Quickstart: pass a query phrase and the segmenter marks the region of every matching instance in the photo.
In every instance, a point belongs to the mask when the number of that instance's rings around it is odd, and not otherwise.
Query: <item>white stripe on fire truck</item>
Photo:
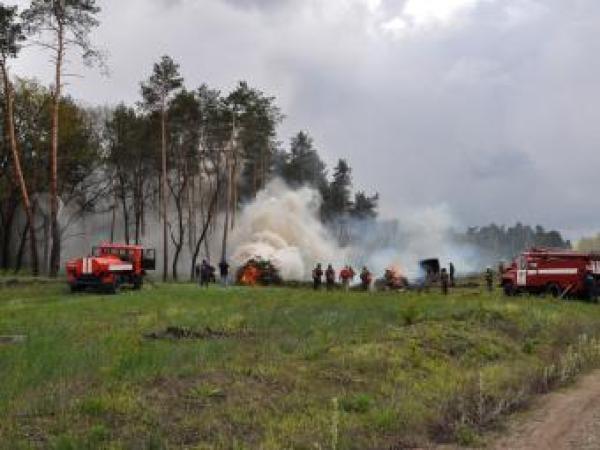
[[[88,258],[83,258],[83,265],[82,270],[83,274],[87,274],[89,273],[88,264]]]
[[[586,267],[587,270],[591,270],[593,273],[598,274],[600,273],[600,261],[592,261],[591,264]]]
[[[118,265],[114,264],[116,265],[110,265],[109,267],[109,271],[129,271],[133,269],[133,266],[130,264],[124,264]]]
[[[548,269],[532,270],[528,270],[527,273],[529,275],[571,275],[579,273],[577,268],[565,268],[563,269]]]

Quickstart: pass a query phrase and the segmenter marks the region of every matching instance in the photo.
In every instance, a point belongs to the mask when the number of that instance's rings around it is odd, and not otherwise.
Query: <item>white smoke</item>
[[[409,278],[417,278],[420,274],[419,261],[429,258],[439,258],[442,265],[453,262],[459,273],[475,270],[472,263],[474,255],[472,249],[455,243],[450,235],[455,222],[446,207],[433,207],[405,214],[402,218],[375,222],[358,222],[346,221],[342,224],[352,234],[351,244],[343,249],[339,246],[335,234],[326,229],[318,217],[321,199],[317,191],[308,187],[293,190],[280,180],[275,180],[259,193],[256,199],[243,209],[232,239],[233,251],[232,264],[239,267],[252,258],[258,257],[270,260],[280,269],[283,278],[289,280],[304,280],[310,278],[311,269],[317,263],[332,263],[338,271],[342,265],[351,264],[357,269],[365,265],[378,277],[382,276],[387,267],[399,266]]]
[[[319,220],[320,196],[316,190],[306,187],[293,190],[280,180],[274,180],[260,192],[255,200],[244,208],[232,239],[234,251],[232,258],[234,265],[240,266],[253,257],[259,257],[271,260],[280,270],[282,277],[289,280],[301,280],[309,278],[313,265],[318,262],[326,263],[344,260],[343,252],[332,238]]]
[[[377,274],[383,273],[385,269],[391,266],[399,266],[407,277],[414,279],[422,275],[419,262],[425,259],[434,258],[439,259],[442,266],[448,266],[451,261],[460,273],[470,273],[476,270],[477,253],[475,249],[455,241],[452,231],[457,226],[447,207],[443,206],[429,207],[403,214],[400,218],[382,222],[388,226],[372,225],[366,228],[365,233],[366,237],[356,242],[353,250],[354,258],[362,259],[369,264],[369,268]]]

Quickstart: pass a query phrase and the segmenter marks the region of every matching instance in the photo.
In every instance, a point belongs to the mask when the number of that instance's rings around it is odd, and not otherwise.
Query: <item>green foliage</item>
[[[58,162],[59,184],[59,194],[64,204],[71,206],[78,212],[90,210],[94,207],[106,185],[97,179],[97,170],[102,163],[101,152],[102,135],[95,125],[92,112],[81,107],[69,97],[63,97],[59,105],[59,114],[61,126],[59,141],[61,156]],[[51,121],[51,109],[52,93],[35,81],[18,79],[15,84],[15,124],[17,136],[21,146],[23,170],[26,178],[31,181],[28,185],[31,196],[47,193],[49,178],[47,166],[50,150],[48,135]],[[0,144],[0,155],[7,151],[6,144],[4,140]],[[12,170],[11,162],[7,159],[7,169]]]
[[[371,196],[366,195],[364,192],[360,191],[355,193],[354,200],[353,204],[349,212],[350,216],[354,218],[354,219],[363,220],[373,219],[376,218],[379,198],[378,194]]]
[[[374,219],[377,215],[379,195],[369,196],[361,191],[354,194],[354,199],[352,199],[352,184],[351,169],[346,160],[340,159],[333,172],[331,181],[328,180],[326,165],[321,159],[314,145],[313,140],[308,133],[301,131],[291,139],[289,152],[279,152],[275,154],[275,172],[288,184],[293,187],[309,186],[319,190],[322,197],[321,215],[324,221],[332,221],[348,216],[358,220]]]
[[[458,426],[455,432],[455,438],[458,444],[462,446],[472,446],[478,441],[478,437],[476,431],[469,426],[465,424]]]
[[[318,189],[325,189],[328,183],[327,179],[325,163],[321,160],[314,146],[313,139],[305,132],[301,131],[291,139],[289,154],[285,154],[286,161],[279,170],[284,180],[292,187],[311,186]]]
[[[482,227],[470,227],[465,234],[458,234],[454,237],[460,242],[476,246],[482,252],[483,257],[494,263],[501,259],[506,260],[511,260],[521,252],[532,247],[563,248],[571,248],[571,243],[565,240],[558,231],[547,231],[542,226],[538,225],[534,227],[519,223],[511,227],[499,226],[495,224]]]
[[[340,402],[340,408],[346,412],[354,413],[358,413],[362,414],[368,412],[371,407],[373,403],[373,399],[369,395],[365,394],[360,394],[350,397],[343,398]]]
[[[152,73],[146,82],[141,83],[141,92],[143,100],[142,106],[151,111],[166,111],[168,101],[173,93],[182,87],[183,79],[180,75],[179,70],[179,66],[169,55],[164,55],[159,62],[154,64]]]
[[[230,112],[230,121],[235,120],[235,126],[237,133],[236,139],[237,149],[244,161],[240,185],[240,198],[253,198],[259,189],[265,186],[270,177],[271,173],[273,155],[277,146],[276,135],[276,128],[282,120],[283,116],[279,108],[275,103],[276,99],[255,88],[250,87],[247,82],[241,81],[233,91],[223,100]]]
[[[22,25],[18,19],[17,6],[7,6],[3,4],[0,4],[0,64],[6,64],[7,59],[16,57],[21,48],[21,44],[25,39]]]
[[[61,28],[64,35],[64,40],[70,44],[78,47],[85,62],[90,64],[102,59],[101,54],[92,45],[89,39],[90,32],[100,24],[97,17],[101,9],[97,5],[95,0],[65,0],[61,1],[39,0],[32,0],[29,6],[22,15],[27,31],[31,34],[44,36],[49,29],[54,33],[58,33]],[[51,42],[47,47],[55,51],[56,36],[52,35]],[[62,28],[57,27],[58,23]]]
[[[225,393],[220,388],[212,386],[206,385],[202,385],[192,388],[189,392],[189,396],[196,399],[206,399],[225,398]]]
[[[332,217],[343,215],[352,207],[351,197],[352,178],[351,173],[352,171],[346,160],[340,159],[334,169],[327,196],[325,199],[325,206],[327,214]]]

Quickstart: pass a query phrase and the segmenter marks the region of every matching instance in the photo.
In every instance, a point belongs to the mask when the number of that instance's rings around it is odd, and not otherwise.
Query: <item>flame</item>
[[[240,284],[248,286],[254,286],[258,283],[260,276],[260,270],[256,266],[252,265],[248,265],[244,270],[240,278]]]
[[[391,265],[386,269],[385,274],[385,278],[387,282],[390,287],[406,287],[406,278],[403,269],[398,265]]]

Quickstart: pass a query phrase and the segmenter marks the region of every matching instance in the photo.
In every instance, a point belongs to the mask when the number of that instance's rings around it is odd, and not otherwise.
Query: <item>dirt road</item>
[[[573,386],[567,389],[552,393],[542,397],[533,406],[531,411],[521,423],[517,419],[514,424],[510,425],[505,435],[489,447],[496,450],[569,450],[573,449],[582,450],[600,449],[600,371],[596,371],[583,377]]]

